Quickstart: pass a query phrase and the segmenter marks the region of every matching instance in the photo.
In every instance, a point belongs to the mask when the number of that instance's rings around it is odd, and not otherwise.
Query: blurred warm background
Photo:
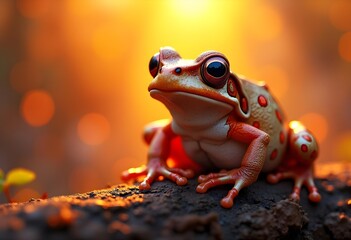
[[[23,167],[36,171],[37,179],[29,185],[11,190],[16,200],[26,200],[31,197],[38,197],[44,192],[48,192],[49,196],[87,191],[120,182],[119,178],[122,170],[145,163],[147,149],[141,138],[142,127],[151,121],[169,116],[166,108],[148,96],[147,86],[151,79],[148,69],[149,58],[162,46],[168,45],[173,47],[185,58],[196,58],[201,52],[211,49],[223,52],[230,59],[232,71],[245,75],[252,79],[265,80],[281,103],[289,119],[302,120],[315,134],[320,143],[321,151],[316,170],[320,175],[330,171],[338,172],[344,169],[343,164],[351,161],[351,0],[266,1],[258,0],[239,1],[211,0],[147,0],[0,0],[0,167],[6,172],[13,167]],[[0,195],[0,203],[5,199]]]

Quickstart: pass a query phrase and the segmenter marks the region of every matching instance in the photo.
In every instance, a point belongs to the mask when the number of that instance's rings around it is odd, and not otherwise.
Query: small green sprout
[[[17,186],[26,184],[34,180],[36,176],[35,173],[29,170],[22,168],[16,168],[12,169],[5,175],[2,169],[0,169],[0,191],[4,192],[6,198],[7,198],[8,202],[13,202],[10,193],[10,189],[9,191],[10,186]]]

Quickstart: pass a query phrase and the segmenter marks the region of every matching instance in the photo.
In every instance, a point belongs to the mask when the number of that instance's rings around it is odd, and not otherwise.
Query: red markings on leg
[[[308,152],[308,148],[306,144],[302,144],[301,147],[301,151],[304,152]]]
[[[281,131],[280,134],[279,139],[281,144],[283,144],[285,141],[285,135],[283,131]]]
[[[293,191],[291,195],[290,196],[291,199],[295,201],[299,202],[300,198],[300,187],[296,187],[296,185],[293,189]]]
[[[271,154],[270,156],[270,160],[274,160],[277,156],[278,154],[278,150],[276,149],[274,149]]]
[[[268,105],[268,101],[267,101],[266,97],[262,96],[264,95],[259,95],[258,98],[258,102],[261,107],[266,107]]]
[[[242,98],[241,101],[241,108],[244,113],[247,113],[248,111],[248,106],[247,99],[246,98]]]
[[[280,110],[275,110],[275,113],[277,118],[280,123],[284,122],[283,121],[281,114],[279,111]]]
[[[311,142],[312,142],[312,139],[310,135],[305,134],[302,136],[306,141]]]
[[[309,186],[308,191],[309,189],[309,193],[310,192],[308,197],[311,202],[316,202],[314,203],[320,202],[321,198],[321,196],[318,192],[318,189],[314,186]]]
[[[260,127],[260,123],[258,121],[254,121],[253,124],[253,126],[259,129]]]

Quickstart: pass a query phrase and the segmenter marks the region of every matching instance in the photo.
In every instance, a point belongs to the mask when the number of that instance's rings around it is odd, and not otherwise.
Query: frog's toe
[[[146,181],[144,179],[144,181],[140,183],[139,188],[139,190],[150,190],[151,189],[151,185]]]
[[[311,192],[308,197],[311,202],[317,203],[321,201],[321,195],[317,192]]]
[[[275,174],[268,174],[267,179],[268,182],[272,184],[275,184],[279,182],[281,178],[279,177],[279,173]]]
[[[301,201],[300,200],[300,195],[298,193],[294,192],[292,193],[291,193],[289,198],[294,201],[297,202]]]
[[[209,188],[215,187],[221,185],[230,184],[234,184],[237,178],[233,175],[224,174],[224,175],[221,173],[213,173],[215,174],[210,174],[206,176],[204,176],[200,179],[199,180],[200,184],[197,186],[196,190],[198,193],[202,193],[206,192]],[[199,179],[201,177],[200,175]],[[202,182],[200,181],[201,179],[202,181]]]
[[[200,175],[198,178],[198,182],[200,183],[204,183],[212,179],[214,179],[226,176],[228,174],[225,172],[220,172],[218,173],[212,173],[205,175]]]
[[[231,208],[233,206],[234,202],[234,198],[238,195],[238,190],[234,188],[228,192],[227,196],[222,199],[220,203],[223,208]]]
[[[190,169],[189,169],[173,168],[168,170],[174,173],[178,174],[184,177],[190,179],[188,178],[193,178],[195,175],[194,171]]]

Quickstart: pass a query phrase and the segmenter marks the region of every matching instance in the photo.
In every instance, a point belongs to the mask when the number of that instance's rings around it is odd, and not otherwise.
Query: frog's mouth
[[[173,118],[177,123],[177,124],[188,127],[208,127],[213,126],[226,117],[233,110],[233,106],[227,103],[217,100],[203,96],[187,92],[179,91],[164,91],[156,89],[151,89],[150,92],[151,97],[155,98],[161,102],[167,107]]]

